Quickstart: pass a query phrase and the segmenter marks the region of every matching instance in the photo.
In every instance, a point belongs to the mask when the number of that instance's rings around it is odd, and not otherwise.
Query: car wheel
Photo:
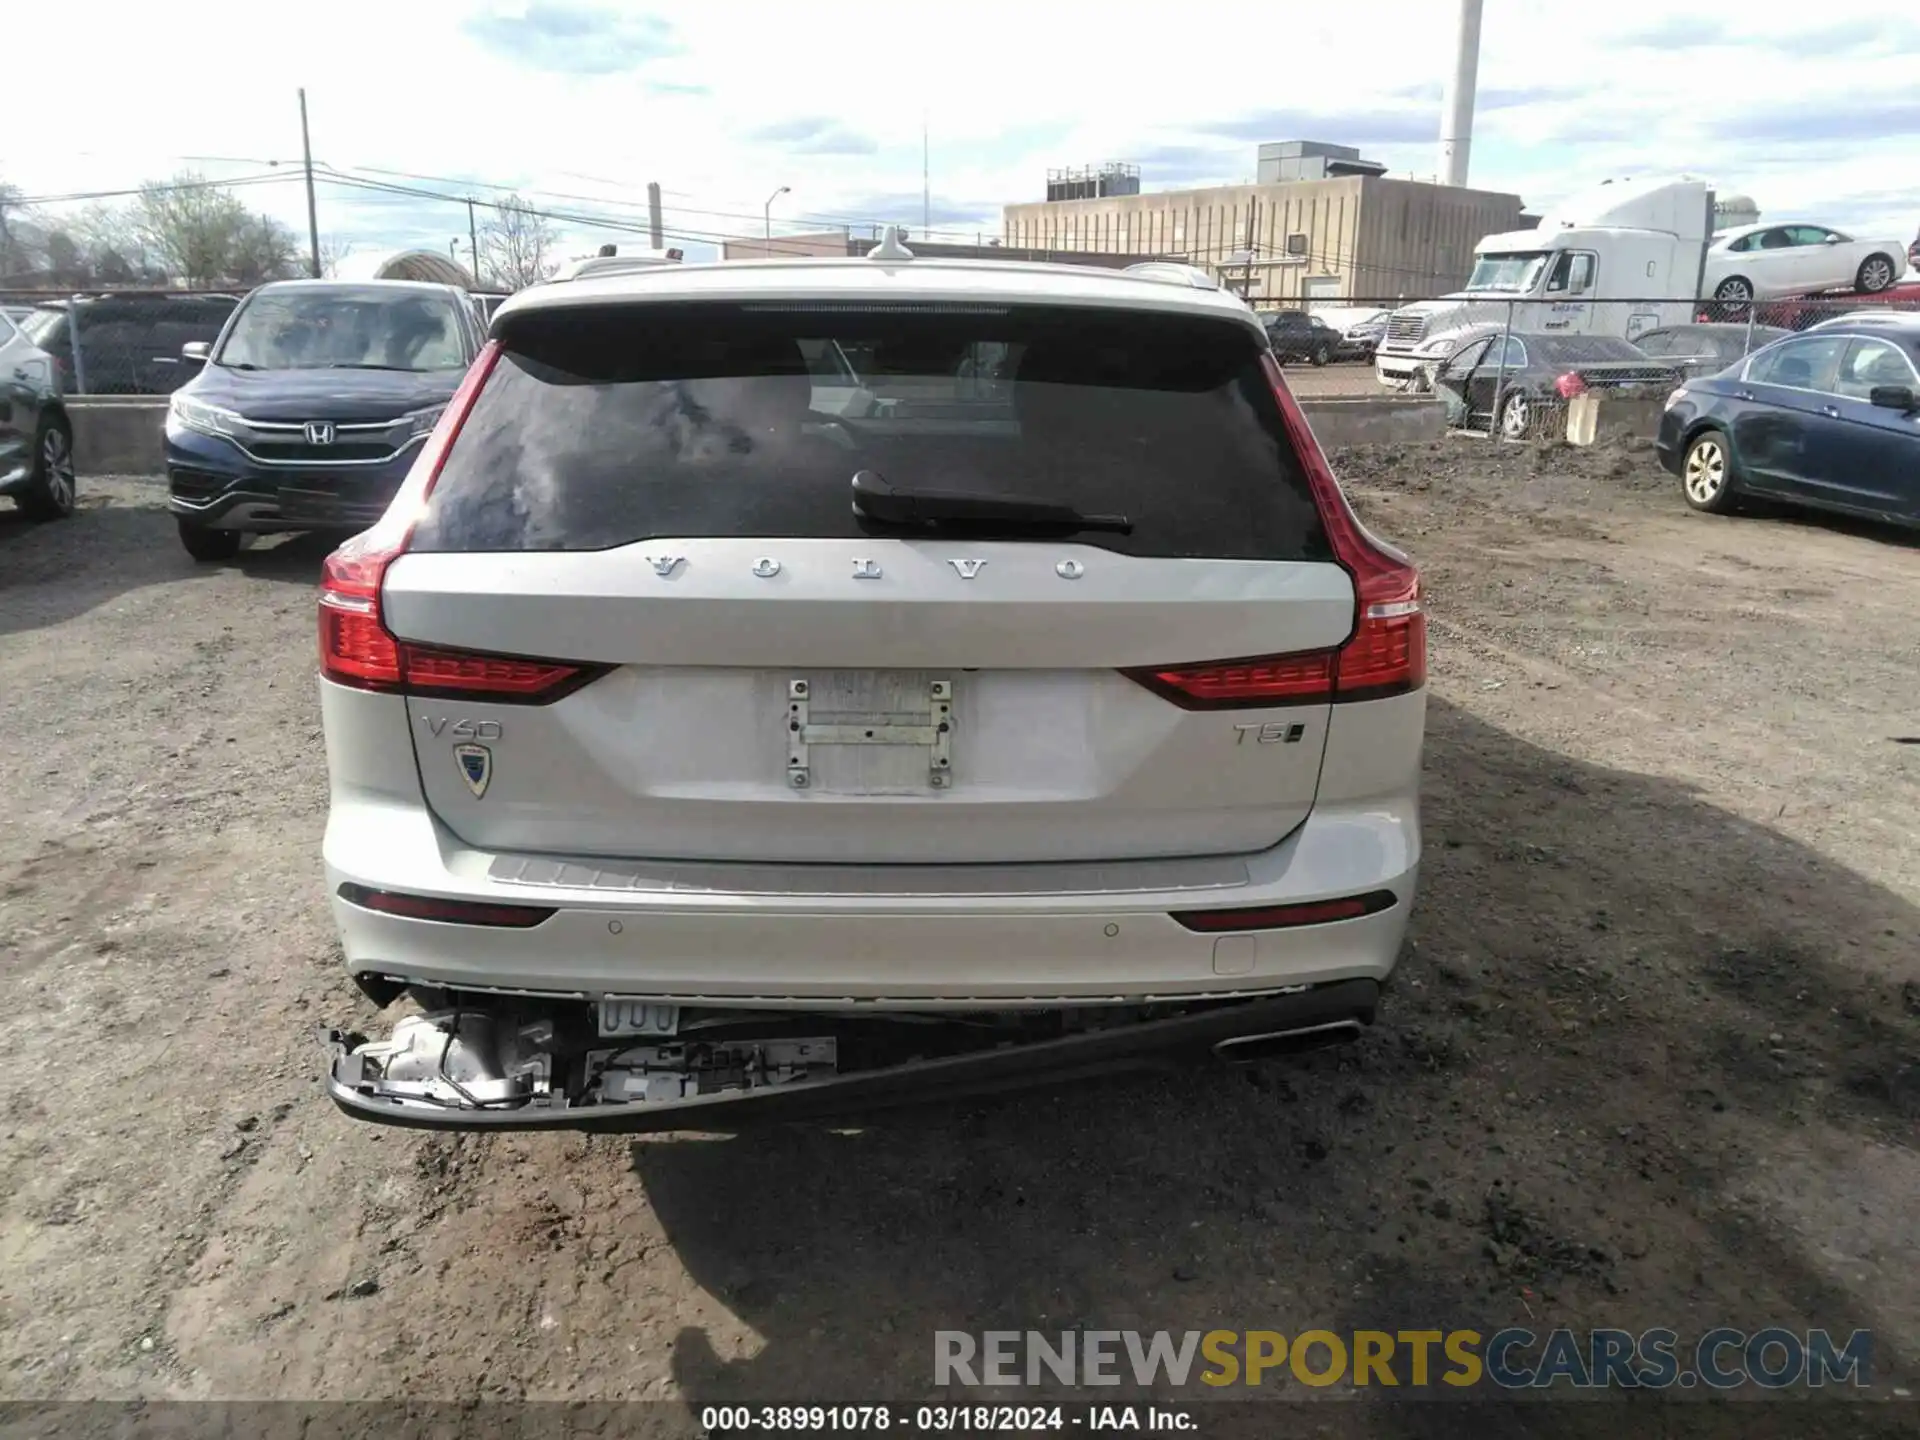
[[[1522,392],[1514,391],[1503,397],[1496,410],[1496,428],[1501,439],[1518,441],[1528,437],[1534,421],[1534,417],[1528,396]]]
[[[1858,294],[1877,294],[1891,287],[1897,277],[1898,267],[1891,257],[1881,253],[1875,253],[1862,262],[1857,274],[1854,288]]]
[[[1330,351],[1326,346],[1322,345],[1317,347],[1312,351],[1310,359],[1313,366],[1322,367],[1328,363],[1330,358]]]
[[[214,529],[179,518],[177,522],[181,544],[195,561],[212,562],[232,559],[239,551],[243,537],[239,531]]]
[[[34,469],[27,487],[18,497],[18,506],[30,519],[53,520],[69,517],[76,507],[77,485],[73,460],[71,432],[64,420],[50,418],[43,421],[36,437]]]
[[[1707,513],[1722,514],[1733,508],[1736,488],[1726,435],[1718,430],[1708,430],[1697,436],[1688,446],[1682,465],[1683,496],[1690,507]]]
[[[1753,298],[1753,289],[1751,284],[1745,277],[1735,276],[1723,280],[1714,291],[1714,298],[1725,301],[1747,302]]]

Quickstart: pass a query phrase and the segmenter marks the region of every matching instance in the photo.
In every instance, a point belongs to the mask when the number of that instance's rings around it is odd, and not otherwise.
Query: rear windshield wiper
[[[904,526],[951,524],[956,525],[1016,526],[1073,531],[1107,531],[1126,534],[1133,528],[1128,516],[1085,514],[1063,503],[1022,496],[897,488],[874,470],[861,470],[852,477],[854,514],[869,521]]]

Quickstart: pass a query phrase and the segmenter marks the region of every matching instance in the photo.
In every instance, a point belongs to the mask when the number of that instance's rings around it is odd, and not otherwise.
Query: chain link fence
[[[32,342],[52,357],[63,393],[70,395],[166,395],[194,376],[198,367],[183,357],[183,347],[192,342],[212,343],[241,298],[238,294],[176,290],[118,290],[77,293],[37,291],[0,292],[0,311]]]

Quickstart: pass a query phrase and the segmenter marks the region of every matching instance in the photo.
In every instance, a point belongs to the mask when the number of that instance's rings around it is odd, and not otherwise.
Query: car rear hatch
[[[1356,581],[1336,555],[1256,329],[1234,317],[1014,305],[652,304],[508,315],[411,539],[377,582],[377,616],[398,643],[421,782],[434,814],[467,844],[499,852],[791,863],[1034,862],[1247,852],[1276,844],[1305,819],[1313,804],[1344,645],[1356,636]]]

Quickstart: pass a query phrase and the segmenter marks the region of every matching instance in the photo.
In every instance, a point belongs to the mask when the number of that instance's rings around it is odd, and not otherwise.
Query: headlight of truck
[[[225,437],[232,435],[232,425],[240,419],[237,414],[192,398],[181,392],[174,392],[169,401],[169,423],[184,429],[212,436]]]
[[[1688,392],[1684,386],[1672,391],[1665,401],[1664,410],[1670,410],[1683,399],[1687,398]]]

